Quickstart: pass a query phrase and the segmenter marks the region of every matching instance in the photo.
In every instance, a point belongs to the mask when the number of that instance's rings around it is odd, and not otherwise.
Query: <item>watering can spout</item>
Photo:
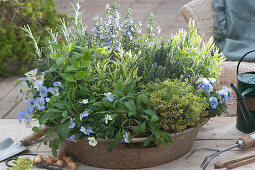
[[[245,119],[246,125],[250,125],[253,121],[253,117],[250,112],[245,102],[244,97],[247,94],[253,90],[255,89],[251,88],[246,89],[242,94],[239,90],[234,84],[232,84],[230,85],[233,90],[234,90],[236,94],[236,98],[237,102],[240,107],[241,112],[244,119]]]

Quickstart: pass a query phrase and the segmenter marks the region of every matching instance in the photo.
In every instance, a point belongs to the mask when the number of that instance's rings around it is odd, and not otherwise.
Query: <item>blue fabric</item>
[[[247,52],[255,49],[255,0],[211,0],[213,9],[215,12],[215,32],[214,39],[215,37],[215,42],[223,53],[226,56],[227,60],[237,61]],[[255,53],[252,53],[244,58],[244,61],[255,61]]]

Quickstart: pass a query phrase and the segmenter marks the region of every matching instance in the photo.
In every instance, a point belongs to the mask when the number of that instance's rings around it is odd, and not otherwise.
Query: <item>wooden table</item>
[[[236,117],[217,117],[212,119],[200,129],[199,133],[195,142],[193,148],[204,146],[205,147],[219,148],[223,148],[234,144],[237,139],[244,134],[235,128]],[[10,137],[17,142],[23,138],[23,137],[32,133],[32,129],[24,127],[24,124],[19,124],[17,119],[0,119],[0,141],[2,141],[8,137]],[[193,155],[190,159],[186,160],[184,156],[172,162],[166,164],[151,168],[146,168],[153,170],[157,169],[161,170],[165,169],[178,170],[183,170],[187,169],[192,170],[200,170],[200,164],[204,158],[209,152],[207,151],[199,151]],[[241,154],[248,153],[255,153],[255,147],[245,151],[241,151],[238,149],[234,149],[230,151],[223,153],[214,159],[209,165],[207,169],[214,169],[213,165],[216,161],[236,157]],[[49,147],[42,145],[37,152],[48,155],[51,153]],[[79,170],[95,170],[101,168],[95,168],[84,165],[77,168]],[[248,170],[255,169],[255,163],[236,169],[244,169]],[[30,147],[30,151],[35,153],[38,143],[35,143]],[[0,169],[6,169],[5,163],[1,162],[0,165]]]

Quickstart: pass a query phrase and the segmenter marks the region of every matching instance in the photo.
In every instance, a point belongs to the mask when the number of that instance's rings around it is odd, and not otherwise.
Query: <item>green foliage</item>
[[[156,110],[159,115],[159,120],[161,128],[167,131],[172,132],[179,132],[189,127],[196,126],[200,122],[202,118],[208,115],[206,108],[208,107],[208,103],[206,98],[201,97],[201,93],[196,93],[194,87],[186,82],[182,82],[178,80],[172,80],[167,79],[166,81],[160,82],[161,81],[155,82],[150,82],[147,86],[148,95],[152,103],[153,108]]]
[[[221,72],[221,68],[217,66],[224,61],[224,57],[215,46],[212,39],[206,44],[203,44],[201,36],[197,35],[197,31],[194,27],[194,22],[189,22],[189,34],[182,29],[176,35],[172,35],[168,42],[159,43],[157,40],[154,45],[151,46],[152,50],[150,49],[143,48],[141,57],[138,64],[139,70],[138,72],[139,76],[142,76],[142,81],[146,83],[150,81],[153,81],[158,78],[162,80],[169,78],[173,79],[177,78],[188,79],[190,83],[194,84],[196,80],[200,77],[210,78],[211,77],[217,78]]]
[[[33,166],[33,160],[29,160],[24,157],[19,156],[17,160],[18,161],[12,161],[12,164],[16,165],[15,166],[11,168],[7,168],[7,170],[31,170]]]
[[[36,38],[43,37],[46,35],[45,27],[55,27],[59,16],[56,13],[53,0],[23,0],[19,1],[13,0],[5,0],[0,2],[0,61],[1,65],[0,70],[0,76],[8,76],[23,73],[29,69],[31,69],[33,65],[34,57],[32,52],[33,50],[33,45],[30,43],[28,38],[24,36],[24,31],[20,27],[29,24],[31,29],[34,33]]]
[[[166,143],[173,142],[170,133],[181,131],[189,127],[197,125],[202,118],[214,114],[215,110],[210,109],[208,97],[206,93],[216,96],[208,81],[201,86],[205,91],[194,90],[195,81],[199,76],[210,77],[217,77],[220,71],[218,65],[223,59],[210,41],[207,45],[202,45],[201,37],[197,36],[194,23],[190,23],[190,34],[181,31],[166,43],[162,42],[162,37],[155,37],[155,33],[161,32],[158,26],[155,30],[154,15],[150,15],[147,27],[148,35],[140,35],[141,24],[134,24],[129,12],[121,25],[120,16],[117,10],[119,5],[115,2],[112,7],[106,6],[106,19],[95,17],[95,27],[92,34],[88,33],[82,23],[79,3],[74,3],[73,8],[75,12],[70,24],[64,19],[60,20],[59,30],[48,29],[49,36],[41,49],[37,38],[33,36],[32,31],[29,26],[22,27],[28,37],[32,39],[35,50],[39,59],[38,68],[27,73],[25,78],[18,80],[22,85],[29,87],[19,90],[28,106],[26,110],[18,114],[19,120],[25,122],[27,126],[31,126],[32,118],[39,119],[40,127],[33,127],[33,131],[39,132],[43,124],[51,128],[45,135],[44,144],[49,144],[55,157],[60,143],[67,139],[71,141],[87,137],[90,145],[95,146],[97,138],[113,139],[108,148],[110,152],[122,139],[127,143],[131,142],[133,137],[147,137],[144,146],[151,146]],[[55,131],[58,136],[52,136]],[[160,80],[155,82],[156,77]]]

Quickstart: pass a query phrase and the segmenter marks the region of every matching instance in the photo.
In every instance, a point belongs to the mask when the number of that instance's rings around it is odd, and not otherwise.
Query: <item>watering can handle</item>
[[[255,50],[252,50],[243,55],[239,61],[237,66],[237,70],[236,75],[240,74],[239,73],[239,66],[244,57],[245,57],[249,54],[253,52],[255,52]]]

